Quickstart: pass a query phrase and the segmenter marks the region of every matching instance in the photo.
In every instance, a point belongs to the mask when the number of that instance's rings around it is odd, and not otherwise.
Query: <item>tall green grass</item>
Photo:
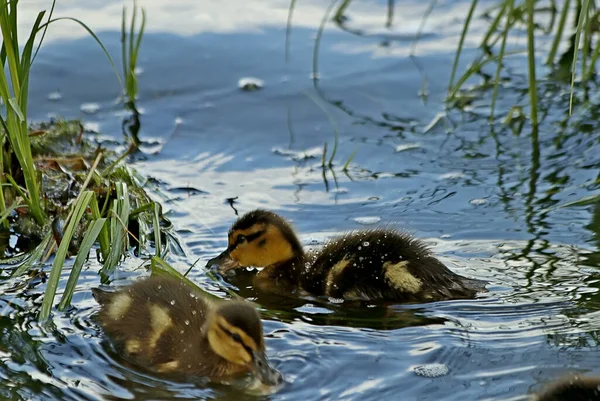
[[[146,17],[145,10],[141,8],[141,19],[139,27],[136,26],[137,24],[138,11],[137,2],[134,0],[132,16],[129,22],[129,31],[127,28],[127,10],[124,5],[122,15],[121,38],[121,52],[123,73],[123,77],[125,86],[125,90],[124,94],[126,107],[137,113],[137,109],[135,103],[137,97],[138,87],[136,72],[137,64],[146,22]]]
[[[534,0],[499,0],[497,6],[483,11],[479,9],[478,0],[472,0],[471,7],[464,24],[451,74],[448,93],[448,100],[453,101],[460,95],[460,91],[465,89],[464,84],[485,65],[489,63],[496,64],[496,72],[494,77],[490,119],[494,119],[497,95],[500,82],[500,73],[504,66],[506,57],[521,54],[527,54],[527,66],[529,101],[529,119],[533,127],[538,126],[538,97],[537,93],[538,79],[536,57],[546,52],[544,59],[546,63],[554,71],[560,70],[567,60],[570,79],[570,92],[569,113],[572,113],[576,85],[586,90],[589,81],[594,76],[596,64],[600,55],[600,47],[597,43],[597,29],[592,29],[592,24],[596,22],[598,15],[593,2],[589,0],[559,2],[551,1],[548,6]],[[472,64],[455,82],[454,78],[458,71],[458,60],[463,54],[463,43],[472,24],[472,16],[478,16],[477,10],[491,17],[491,23],[480,44],[481,54]],[[511,34],[526,27],[526,49],[506,52],[506,43]],[[552,44],[549,49],[541,49],[536,43],[536,37],[549,36]],[[560,45],[571,40],[572,45],[558,58]],[[569,13],[573,15],[574,21],[572,29],[566,29]],[[550,21],[545,27],[539,22],[544,17]]]
[[[158,206],[141,193],[143,189],[136,185],[131,173],[119,164],[122,159],[118,158],[103,171],[99,171],[103,154],[99,153],[83,182],[78,196],[69,204],[63,231],[53,232],[54,224],[49,224],[50,219],[61,219],[61,216],[49,216],[42,203],[44,190],[41,186],[41,171],[36,170],[31,146],[30,129],[27,118],[28,94],[31,67],[42,44],[46,30],[55,22],[68,20],[79,24],[95,39],[105,54],[121,85],[126,107],[138,115],[135,103],[138,87],[135,71],[140,51],[145,24],[145,11],[141,10],[141,24],[137,25],[139,11],[135,2],[132,17],[128,21],[125,6],[123,10],[122,33],[122,78],[111,56],[95,33],[82,21],[69,17],[52,19],[55,1],[48,13],[41,11],[33,23],[30,33],[23,45],[18,36],[18,0],[0,2],[0,30],[2,34],[0,85],[0,221],[5,229],[9,228],[9,217],[15,209],[26,207],[29,215],[44,232],[40,243],[30,252],[17,260],[18,265],[12,273],[14,277],[24,274],[31,268],[44,262],[55,252],[54,258],[39,315],[39,320],[46,320],[50,315],[66,260],[70,255],[72,242],[83,227],[84,233],[78,246],[77,256],[71,268],[68,280],[58,307],[62,310],[69,306],[84,264],[93,248],[98,244],[98,254],[103,266],[100,272],[102,281],[107,281],[130,247],[129,238],[134,235],[128,230],[131,220],[143,221],[139,226],[148,227],[147,221],[152,221],[154,226],[156,257],[162,257],[167,245],[161,241],[160,215]],[[106,188],[106,194],[100,197],[95,188]],[[140,247],[145,247],[142,235],[141,240],[135,238]],[[13,171],[15,164],[10,161],[15,157],[18,168]],[[8,199],[16,199],[11,205],[6,204]]]
[[[506,58],[525,54],[527,58],[528,92],[528,105],[514,105],[517,107],[528,106],[530,122],[534,127],[538,125],[538,77],[536,57],[542,55],[545,62],[555,70],[563,68],[567,61],[570,80],[570,95],[569,112],[572,112],[576,87],[581,87],[585,91],[596,70],[596,64],[600,56],[598,20],[599,15],[594,1],[588,0],[572,0],[542,2],[537,0],[499,0],[492,7],[484,8],[478,0],[471,0],[465,19],[450,72],[447,96],[448,105],[461,105],[460,96],[470,88],[465,85],[472,85],[470,78],[476,77],[484,66],[496,65],[491,102],[490,120],[494,120],[501,72],[504,68]],[[325,23],[331,19],[343,27],[351,4],[355,0],[332,0],[327,7],[317,33],[313,55],[313,74],[316,80],[318,69],[318,58],[320,38]],[[463,72],[459,71],[460,60],[464,55],[464,44],[475,19],[484,17],[488,17],[490,23],[479,45],[481,52]],[[524,27],[526,31],[526,49],[507,51],[507,44],[512,36],[520,34]],[[287,58],[293,11],[302,2],[291,0],[288,15],[288,25],[286,35],[286,61]],[[541,48],[536,42],[536,37],[545,36],[551,39],[550,49]],[[388,0],[386,27],[389,26],[395,5],[393,0]],[[559,54],[560,46],[568,41],[572,43],[566,53]],[[567,23],[569,15],[573,15],[573,26],[569,29]],[[437,2],[433,0],[427,12],[433,10]],[[550,20],[545,27],[541,20]]]
[[[19,42],[17,20],[18,0],[0,2],[0,29],[2,33],[2,45],[0,51],[0,97],[4,106],[4,116],[0,115],[0,123],[3,129],[0,136],[0,146],[9,141],[11,153],[18,160],[25,184],[25,192],[15,187],[23,197],[23,201],[27,204],[29,212],[38,224],[43,224],[47,218],[41,203],[40,181],[34,165],[30,144],[27,114],[29,79],[29,73],[37,52],[34,47],[36,39],[45,16],[45,11],[40,12],[34,22],[29,36],[23,46]],[[13,172],[3,171],[3,175],[0,181],[0,185],[4,184],[6,178],[15,186],[15,181],[11,180]],[[0,211],[4,212],[6,205],[0,201]],[[47,17],[49,21],[52,14],[52,8]],[[4,201],[3,193],[0,200]],[[4,168],[8,163],[3,163]]]

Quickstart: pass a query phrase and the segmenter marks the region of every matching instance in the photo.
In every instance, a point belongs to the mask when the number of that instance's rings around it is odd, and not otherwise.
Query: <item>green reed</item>
[[[506,57],[527,54],[527,66],[529,101],[529,119],[534,127],[538,125],[538,98],[537,93],[538,79],[535,60],[535,55],[540,53],[540,48],[536,44],[536,36],[542,35],[551,37],[551,47],[546,51],[545,62],[555,69],[561,67],[555,63],[567,60],[570,64],[569,72],[570,80],[570,99],[569,112],[572,112],[576,84],[585,90],[589,82],[594,76],[596,63],[600,57],[598,18],[600,15],[593,0],[562,1],[550,0],[546,3],[535,0],[498,0],[495,5],[484,10],[478,0],[471,0],[465,19],[450,72],[447,98],[448,104],[458,105],[463,92],[470,89],[465,86],[469,79],[479,73],[482,67],[488,64],[496,64],[495,75],[492,80],[493,88],[490,117],[493,121],[500,82],[500,74],[504,67]],[[479,45],[481,52],[463,72],[459,72],[459,62],[464,52],[464,44],[475,17],[480,19],[482,15],[489,17],[490,23]],[[319,42],[325,22],[332,19],[342,27],[353,0],[333,0],[329,4],[318,29],[313,58],[313,74],[317,78]],[[526,27],[526,49],[506,51],[511,35]],[[291,0],[288,17],[288,28],[286,34],[286,60],[287,56],[293,11],[300,1]],[[559,61],[559,46],[571,37],[573,42],[567,54],[562,54]],[[388,27],[393,14],[394,0],[388,0]],[[575,16],[572,29],[566,28],[569,15]],[[542,17],[549,17],[549,22],[545,26],[541,23]],[[430,10],[435,7],[436,1],[432,0]]]
[[[125,86],[125,106],[133,111],[137,112],[135,102],[137,97],[138,87],[136,72],[138,58],[145,28],[146,18],[145,10],[141,8],[141,21],[138,28],[137,23],[138,9],[137,2],[134,0],[132,16],[130,20],[129,30],[127,30],[127,11],[124,5],[122,13],[121,38],[121,50],[123,74],[123,78]]]
[[[126,107],[137,112],[135,104],[138,88],[135,72],[145,25],[145,11],[141,10],[141,21],[138,27],[138,10],[135,2],[132,16],[129,21],[124,7],[122,26],[122,66],[123,76],[121,77],[111,56],[96,34],[83,21],[70,17],[52,18],[55,0],[49,12],[40,11],[24,44],[19,42],[17,17],[19,0],[9,0],[0,3],[0,30],[2,34],[0,84],[0,192],[0,222],[6,230],[10,228],[10,217],[16,209],[27,208],[27,213],[43,231],[41,241],[27,254],[0,261],[6,266],[17,265],[12,273],[13,277],[22,275],[35,266],[40,266],[55,252],[39,315],[39,320],[46,320],[50,315],[65,262],[71,255],[73,242],[79,231],[83,233],[58,309],[63,310],[69,306],[84,264],[93,248],[98,244],[98,255],[103,265],[100,272],[102,281],[106,281],[130,248],[129,238],[133,236],[128,228],[131,221],[136,220],[140,227],[148,227],[147,221],[153,221],[155,240],[155,257],[162,257],[167,246],[161,239],[160,207],[146,197],[129,170],[120,163],[109,164],[106,172],[99,171],[103,153],[98,154],[83,183],[77,196],[66,209],[65,229],[58,233],[54,232],[54,223],[50,225],[50,219],[61,217],[49,215],[41,201],[44,193],[40,178],[43,172],[36,169],[27,117],[29,80],[32,65],[43,42],[46,31],[52,24],[61,21],[75,22],[85,29],[101,48],[113,69],[122,88]],[[102,206],[98,188],[107,188]],[[134,237],[140,246],[144,248],[144,238],[141,234],[139,239]],[[14,156],[18,164],[18,171],[12,171],[15,167],[11,161]],[[15,178],[23,176],[24,186]]]
[[[37,51],[34,47],[38,34],[46,32],[40,29],[46,13],[45,11],[38,13],[24,46],[19,43],[17,17],[18,0],[0,2],[0,29],[2,33],[2,45],[0,51],[0,98],[4,106],[4,115],[0,115],[0,122],[2,130],[0,137],[0,144],[3,148],[7,140],[10,148],[9,157],[13,155],[17,159],[24,178],[25,192],[16,186],[28,207],[29,213],[38,224],[42,224],[46,220],[46,215],[40,201],[41,197],[40,184],[31,152],[27,114],[29,73]],[[15,172],[5,170],[5,166],[10,166],[9,160],[2,160],[3,175],[0,179],[0,185],[4,186],[7,179],[12,178]],[[0,201],[0,212],[3,213],[6,209],[3,189]],[[12,185],[16,185],[15,180],[10,180]],[[52,15],[52,7],[48,19]]]

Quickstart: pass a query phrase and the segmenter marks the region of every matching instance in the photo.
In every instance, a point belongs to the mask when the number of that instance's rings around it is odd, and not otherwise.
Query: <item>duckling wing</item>
[[[378,299],[397,301],[415,301],[470,297],[476,293],[471,282],[451,271],[434,257],[423,243],[407,234],[391,230],[366,230],[347,234],[329,243],[312,260],[309,268],[303,278],[303,286],[311,292],[336,298],[369,300]]]

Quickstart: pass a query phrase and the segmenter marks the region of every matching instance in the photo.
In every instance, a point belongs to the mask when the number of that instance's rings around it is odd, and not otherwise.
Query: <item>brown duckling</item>
[[[281,374],[270,365],[266,356],[261,321],[257,311],[248,302],[226,301],[214,303],[179,279],[168,277],[150,277],[114,292],[105,292],[94,288],[93,295],[101,306],[98,318],[106,334],[113,339],[117,349],[126,359],[150,371],[172,375],[201,376],[216,379],[237,374],[252,372],[262,383],[270,385],[279,384],[282,380]]]
[[[596,401],[600,400],[600,377],[572,376],[560,379],[546,388],[544,391],[534,396],[533,400],[538,401]]]
[[[228,247],[223,253],[208,262],[207,266],[218,265],[218,270],[223,273],[236,268],[253,267],[263,268],[253,279],[254,285],[263,290],[278,292],[303,290],[314,295],[325,295],[333,298],[350,300],[431,301],[456,298],[472,298],[477,292],[485,291],[485,283],[455,274],[434,257],[423,243],[407,234],[392,229],[377,229],[352,232],[330,241],[321,251],[306,253],[290,224],[282,217],[272,212],[258,209],[245,214],[234,223],[228,234]]]

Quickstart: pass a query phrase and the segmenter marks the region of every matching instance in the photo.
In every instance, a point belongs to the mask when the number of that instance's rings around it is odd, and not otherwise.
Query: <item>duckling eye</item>
[[[242,341],[242,340],[239,334],[235,333],[231,333],[231,337],[232,337],[234,341],[241,343]]]
[[[244,235],[240,234],[240,236],[239,234],[236,240],[236,243],[239,244],[246,242],[247,242],[247,237]]]

